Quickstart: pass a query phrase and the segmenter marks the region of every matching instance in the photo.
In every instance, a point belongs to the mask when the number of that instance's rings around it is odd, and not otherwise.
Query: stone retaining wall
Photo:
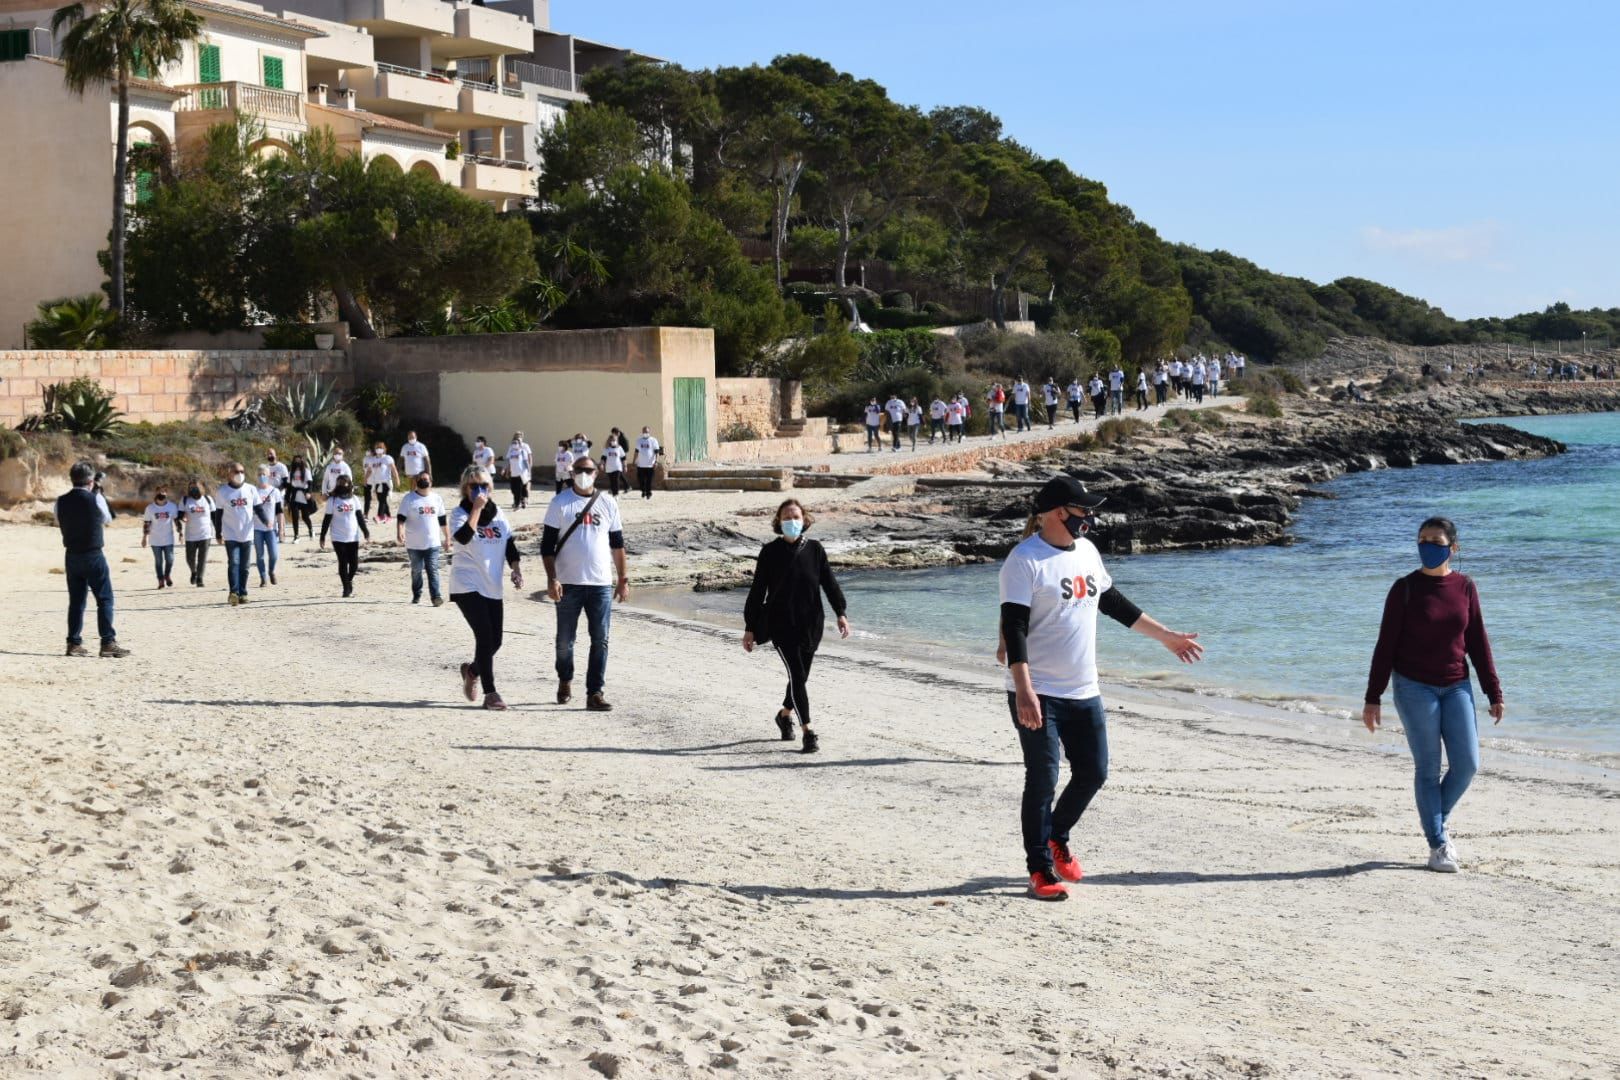
[[[746,425],[765,438],[772,437],[783,420],[803,419],[803,402],[799,382],[769,378],[716,378],[716,387],[718,399],[717,430],[722,433],[737,425]]]
[[[955,452],[909,458],[904,452],[884,461],[882,454],[868,455],[874,460],[869,464],[861,461],[865,453],[848,450],[850,460],[849,471],[875,475],[920,476],[969,472],[978,469],[984,460],[1022,461],[1041,456],[1072,444],[1085,433],[1071,430],[1065,433],[1019,442],[987,441],[981,438]],[[864,434],[860,438],[864,447]]]
[[[129,422],[162,422],[227,416],[243,397],[263,396],[314,374],[347,387],[351,381],[347,357],[340,351],[106,350],[96,351],[0,350],[0,423],[11,426],[42,409],[45,386],[79,377],[92,378],[114,394],[114,404]]]

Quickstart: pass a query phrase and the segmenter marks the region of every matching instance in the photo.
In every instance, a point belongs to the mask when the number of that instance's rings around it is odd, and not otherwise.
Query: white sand
[[[485,714],[460,700],[454,668],[471,646],[454,608],[410,607],[402,564],[366,566],[354,600],[338,601],[330,555],[294,547],[279,586],[228,609],[217,551],[209,590],[152,591],[147,558],[127,524],[111,533],[126,661],[62,659],[64,591],[54,530],[0,526],[7,601],[0,641],[1,736],[9,750],[0,834],[0,1075],[260,1076],[292,1069],[330,1075],[475,1076],[506,1068],[549,1075],[929,1076],[1616,1075],[1620,786],[1612,775],[1551,772],[1492,752],[1454,822],[1467,873],[1423,873],[1404,750],[1346,729],[1287,731],[1212,711],[1206,702],[1110,692],[1114,773],[1077,834],[1089,879],[1065,905],[1021,900],[1017,746],[991,671],[929,672],[881,661],[851,644],[829,645],[812,681],[825,751],[806,759],[773,740],[781,676],[774,659],[743,656],[733,634],[621,609],[615,622],[607,717],[552,705],[550,607],[512,602],[498,675],[512,712]]]

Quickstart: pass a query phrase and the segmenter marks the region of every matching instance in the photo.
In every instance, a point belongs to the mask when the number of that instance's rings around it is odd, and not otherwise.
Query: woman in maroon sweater
[[[1373,732],[1381,723],[1380,698],[1393,673],[1395,703],[1414,761],[1417,811],[1430,849],[1429,869],[1454,874],[1459,868],[1457,852],[1446,832],[1449,816],[1477,771],[1479,758],[1477,725],[1468,665],[1471,659],[1496,723],[1502,722],[1504,704],[1475,585],[1468,577],[1451,569],[1450,562],[1457,549],[1456,527],[1449,519],[1435,517],[1423,522],[1417,539],[1422,568],[1396,581],[1386,599],[1381,627],[1370,670],[1362,722]],[[1442,775],[1442,746],[1447,767]]]

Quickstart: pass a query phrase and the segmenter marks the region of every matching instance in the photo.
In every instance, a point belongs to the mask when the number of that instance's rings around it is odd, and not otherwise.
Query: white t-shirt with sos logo
[[[148,543],[154,547],[174,546],[175,541],[175,524],[180,512],[176,503],[170,499],[162,503],[152,502],[146,507],[143,515],[144,521],[150,524]]]
[[[357,543],[361,538],[362,533],[359,519],[362,508],[359,498],[351,494],[347,496],[331,495],[325,509],[326,515],[330,520],[329,535],[331,542]]]
[[[253,538],[253,528],[256,508],[262,500],[256,487],[245,485],[236,488],[227,484],[219,488],[215,497],[217,506],[222,512],[220,531],[221,539],[228,542],[251,542]]]
[[[1113,584],[1093,543],[1082,537],[1068,550],[1053,547],[1037,534],[1022,541],[1009,554],[1000,572],[1000,602],[1020,604],[1031,608],[1028,647],[1030,675],[1037,695],[1083,700],[1100,695],[1095,648],[1099,596]],[[1009,670],[1006,688],[1014,689]]]
[[[472,539],[464,544],[454,537],[469,521],[471,515],[467,505],[459,503],[449,511],[449,524],[453,540],[449,590],[452,597],[461,594],[476,593],[493,600],[501,600],[503,593],[503,570],[512,527],[497,508],[493,517],[485,524],[472,523]]]
[[[425,495],[412,491],[405,496],[399,506],[397,516],[404,521],[405,547],[411,550],[429,550],[439,546],[439,519],[445,515],[445,508],[439,495],[430,491]]]
[[[589,514],[556,553],[556,571],[559,582],[566,585],[609,586],[615,582],[612,564],[610,534],[623,531],[619,509],[612,495],[604,493],[598,496]],[[543,521],[543,526],[557,529],[560,534],[568,531],[593,496],[579,494],[571,485],[551,500]]]

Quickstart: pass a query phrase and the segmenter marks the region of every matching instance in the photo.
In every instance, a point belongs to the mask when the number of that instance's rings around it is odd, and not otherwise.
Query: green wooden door
[[[675,402],[675,461],[679,463],[701,461],[707,458],[708,443],[707,422],[707,397],[706,378],[675,378],[673,382]]]

